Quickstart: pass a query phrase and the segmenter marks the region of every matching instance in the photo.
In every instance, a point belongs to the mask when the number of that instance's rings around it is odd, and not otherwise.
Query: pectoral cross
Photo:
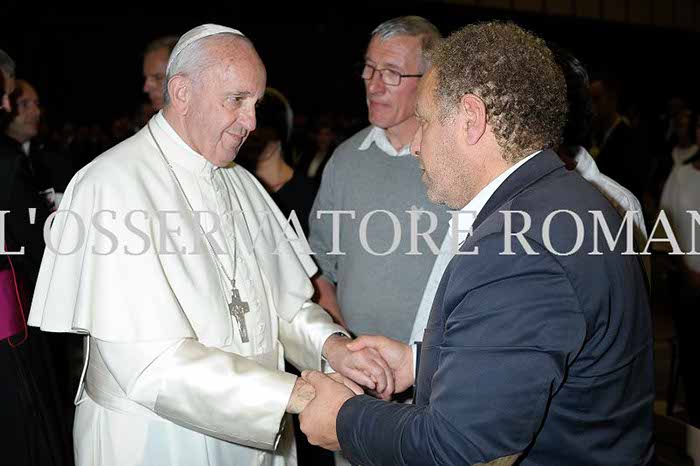
[[[245,320],[245,314],[249,312],[249,305],[241,299],[239,292],[235,285],[235,280],[232,280],[232,299],[230,304],[228,305],[230,314],[234,317],[237,323],[242,342],[247,343],[249,340],[247,328]]]

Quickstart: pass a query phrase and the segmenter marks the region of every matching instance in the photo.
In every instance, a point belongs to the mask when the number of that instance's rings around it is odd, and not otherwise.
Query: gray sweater
[[[317,263],[324,277],[337,285],[338,301],[343,315],[351,331],[356,334],[378,334],[408,342],[415,317],[428,278],[447,229],[449,216],[447,207],[432,204],[426,196],[418,160],[412,155],[391,157],[372,144],[369,149],[362,151],[358,149],[372,127],[361,131],[338,147],[325,167],[320,188],[311,211],[309,242]],[[416,218],[417,233],[429,231],[430,221],[428,214],[415,215],[407,212],[415,209],[430,211],[436,215],[437,229],[430,235],[436,247],[434,253],[424,239],[411,232],[411,217]],[[337,221],[340,241],[333,245],[333,216],[327,213],[317,217],[318,211],[354,211],[355,217],[342,213]],[[369,213],[380,210],[394,213],[396,222],[385,212]],[[343,254],[330,254],[334,247]]]

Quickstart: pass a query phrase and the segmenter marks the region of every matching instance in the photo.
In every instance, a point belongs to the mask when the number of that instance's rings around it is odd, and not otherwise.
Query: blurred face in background
[[[322,127],[314,135],[317,146],[320,150],[327,150],[335,141],[336,137],[335,133],[332,128],[326,127]]]
[[[16,115],[11,121],[6,130],[7,135],[21,143],[27,142],[38,135],[41,112],[38,94],[32,86],[23,80],[17,80],[17,97],[15,101],[16,109]]]
[[[594,126],[600,126],[611,122],[617,112],[617,96],[606,89],[605,85],[601,80],[591,82],[590,91],[593,115],[593,122]]]
[[[236,158],[236,162],[251,171],[255,171],[258,163],[263,162],[272,156],[275,150],[281,143],[280,138],[275,130],[271,127],[263,126],[255,129],[248,137],[245,143],[240,149]]]
[[[14,78],[9,77],[4,71],[0,71],[2,74],[2,78],[3,88],[4,92],[0,101],[0,107],[6,111],[6,112],[10,112],[12,109],[9,98],[10,94],[14,91],[15,87],[15,82]]]
[[[143,69],[144,81],[143,92],[147,94],[155,111],[161,110],[164,104],[163,96],[164,88],[164,81],[170,53],[167,48],[161,48],[148,53],[144,56]]]

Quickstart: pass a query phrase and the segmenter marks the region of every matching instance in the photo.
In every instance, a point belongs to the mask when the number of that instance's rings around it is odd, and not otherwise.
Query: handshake
[[[353,396],[363,394],[365,389],[378,398],[389,401],[393,394],[404,391],[414,384],[413,352],[409,346],[401,342],[380,336],[362,336],[353,341],[344,336],[334,335],[326,340],[322,354],[336,373],[327,375],[314,371],[305,371],[295,384],[287,408],[287,412],[300,415],[301,427],[311,443],[333,450],[338,449],[335,425],[335,418],[343,403]]]

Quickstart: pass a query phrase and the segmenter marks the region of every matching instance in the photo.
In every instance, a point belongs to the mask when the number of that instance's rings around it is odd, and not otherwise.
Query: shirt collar
[[[593,158],[584,147],[579,146],[574,158],[576,162],[576,171],[585,179],[589,181],[599,176],[600,172]]]
[[[389,140],[384,129],[374,126],[372,128],[358,149],[364,151],[369,149],[373,142],[378,148],[388,155],[391,156],[404,156],[410,154],[410,144],[408,144],[399,151],[396,150]]]
[[[159,140],[158,142],[165,153],[166,158],[172,163],[176,163],[190,171],[198,174],[211,175],[218,167],[209,162],[204,156],[195,151],[181,138],[164,117],[162,109],[154,116],[152,120],[158,128],[168,137],[169,141],[175,145],[180,150],[169,153],[165,144]]]
[[[452,236],[457,235],[457,243],[460,244],[465,241],[471,232],[471,229],[475,220],[487,202],[508,177],[524,164],[542,151],[537,151],[524,158],[502,173],[493,180],[476,195],[467,205],[457,212],[453,212],[452,217],[449,221],[448,233]],[[453,220],[457,218],[457,225],[453,228]]]

